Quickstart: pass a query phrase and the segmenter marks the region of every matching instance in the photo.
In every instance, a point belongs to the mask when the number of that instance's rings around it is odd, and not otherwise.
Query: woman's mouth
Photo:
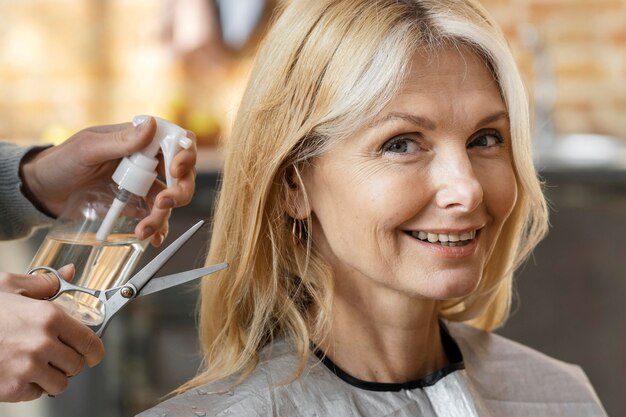
[[[475,238],[479,230],[472,230],[465,232],[456,234],[454,233],[436,233],[421,231],[406,231],[407,234],[421,241],[439,245],[452,247],[469,245]]]

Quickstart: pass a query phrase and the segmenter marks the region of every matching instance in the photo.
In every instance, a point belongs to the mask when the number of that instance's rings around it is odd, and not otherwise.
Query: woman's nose
[[[436,171],[434,180],[437,185],[436,195],[435,199],[438,206],[447,209],[454,209],[466,212],[471,212],[477,208],[482,202],[483,198],[483,187],[479,180],[476,176],[471,161],[465,152],[464,155],[446,159]]]

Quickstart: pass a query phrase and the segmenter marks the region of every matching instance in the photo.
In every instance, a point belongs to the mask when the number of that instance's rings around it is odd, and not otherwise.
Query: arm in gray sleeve
[[[19,175],[19,166],[23,157],[36,147],[22,147],[9,142],[0,141],[0,240],[13,239],[28,236],[34,228],[50,224],[54,219],[39,211],[22,193],[22,182]]]

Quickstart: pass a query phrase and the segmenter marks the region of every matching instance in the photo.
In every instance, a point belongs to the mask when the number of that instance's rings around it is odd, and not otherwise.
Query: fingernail
[[[59,268],[58,272],[63,273],[68,272],[75,268],[74,264],[72,263],[65,265],[60,268]]]
[[[132,118],[132,124],[136,127],[138,127],[147,122],[150,118],[150,116],[144,115],[138,115]]]
[[[141,236],[141,240],[144,240],[151,236],[154,232],[154,229],[151,227],[146,227],[143,232]]]
[[[172,198],[166,197],[159,199],[159,208],[162,209],[169,209],[174,208],[175,204],[175,202]]]
[[[64,277],[70,277],[73,275],[75,268],[74,264],[69,264],[65,265],[58,270],[59,274],[63,276]]]

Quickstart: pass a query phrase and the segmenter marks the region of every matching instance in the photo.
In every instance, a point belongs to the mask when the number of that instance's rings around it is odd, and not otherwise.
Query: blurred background
[[[502,26],[521,69],[534,105],[536,163],[544,180],[552,211],[552,232],[517,276],[517,293],[514,314],[500,333],[556,357],[583,366],[610,416],[626,415],[626,262],[626,4],[626,0],[482,0],[484,4]],[[170,236],[176,236],[198,219],[209,219],[220,168],[219,145],[225,141],[259,40],[265,32],[276,0],[0,0],[0,137],[24,144],[58,143],[86,126],[129,121],[136,113],[162,116],[196,132],[200,148],[199,173],[196,196],[188,207],[174,211]],[[147,408],[194,374],[199,364],[195,330],[196,292],[194,286],[171,290],[133,303],[112,324],[105,338],[107,357],[102,364],[75,377],[64,395],[21,404],[0,404],[0,416],[128,416]],[[24,272],[45,233],[41,231],[26,240],[0,244],[0,271]],[[177,256],[165,272],[201,265],[208,235],[195,236],[187,250]]]

